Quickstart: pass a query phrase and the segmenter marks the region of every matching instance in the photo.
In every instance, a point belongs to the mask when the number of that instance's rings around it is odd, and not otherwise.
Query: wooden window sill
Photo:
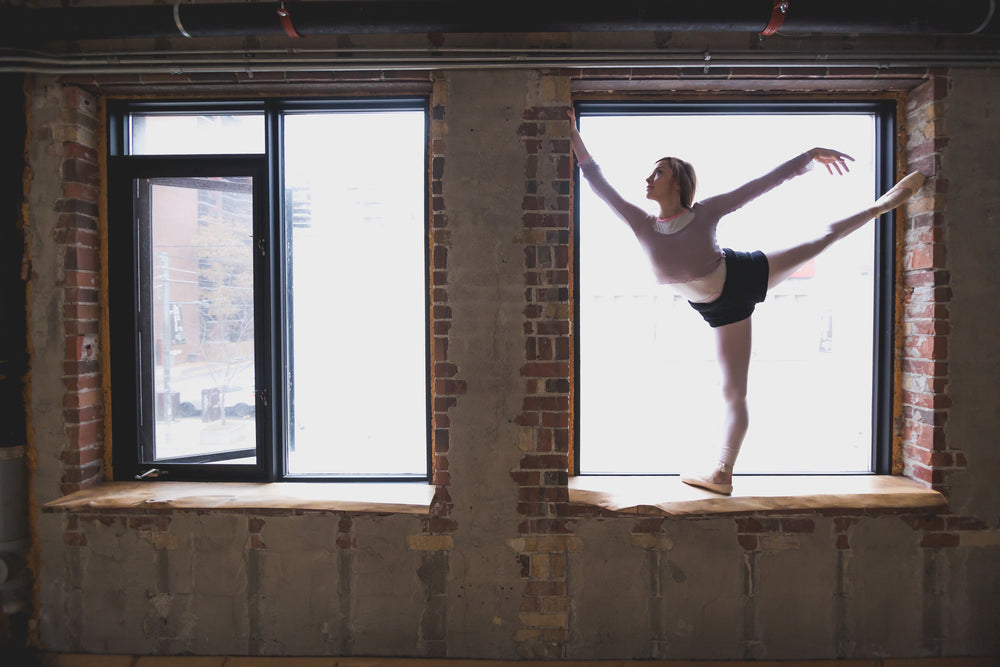
[[[569,480],[569,502],[588,505],[621,514],[671,516],[740,514],[775,511],[866,510],[936,510],[947,504],[942,494],[903,477],[866,475],[846,476],[736,476],[734,495],[726,497],[683,484],[676,476],[576,476]],[[79,491],[43,505],[43,511],[79,513],[106,511],[187,510],[248,511],[261,510],[284,510],[318,512],[349,512],[428,515],[435,488],[425,483],[260,483],[215,482],[109,482],[94,488]]]
[[[734,482],[734,494],[728,497],[686,485],[675,476],[571,476],[569,483],[569,502],[594,506],[617,513],[668,516],[740,514],[775,511],[878,510],[939,509],[947,504],[942,494],[906,478],[895,476],[865,475],[792,476],[737,476]]]
[[[93,488],[79,491],[45,504],[42,509],[47,512],[83,512],[137,510],[212,510],[229,511],[284,510],[319,512],[355,512],[427,515],[435,490],[432,485],[420,482],[379,483],[264,483],[219,482],[108,482]]]

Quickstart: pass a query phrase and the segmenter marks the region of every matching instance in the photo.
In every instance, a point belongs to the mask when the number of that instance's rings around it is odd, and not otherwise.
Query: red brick
[[[947,358],[947,339],[941,336],[924,336],[917,335],[913,336],[907,336],[904,340],[904,348],[903,352],[906,357],[925,359],[942,359]]]
[[[570,377],[570,364],[563,362],[536,362],[534,363],[528,363],[522,366],[520,374],[527,377],[552,378]]]
[[[523,401],[523,409],[530,411],[564,411],[569,410],[570,406],[569,396],[556,396],[536,395],[526,397]]]
[[[815,523],[813,519],[795,518],[783,518],[779,519],[782,532],[789,533],[812,533],[815,529]]]
[[[99,284],[99,275],[94,271],[85,271],[65,270],[64,275],[63,286],[71,287],[96,288]]]
[[[631,532],[635,534],[658,534],[662,532],[664,523],[664,519],[660,518],[639,519],[634,525]]]
[[[87,304],[65,303],[63,307],[63,315],[64,319],[68,320],[91,321],[95,322],[99,321],[101,310],[99,304]]]
[[[510,472],[511,478],[518,484],[526,486],[538,486],[541,479],[541,473],[536,470],[515,470]]]
[[[103,399],[102,392],[95,390],[88,390],[86,391],[76,392],[64,395],[63,400],[64,407],[71,409],[77,409],[100,404]]]
[[[461,380],[443,379],[437,379],[434,384],[434,390],[436,395],[443,396],[452,396],[465,394],[467,390],[466,382]]]
[[[958,535],[953,533],[927,533],[921,541],[920,546],[928,548],[944,548],[955,547],[959,545],[960,540]]]
[[[526,455],[522,457],[519,466],[523,470],[565,469],[567,465],[567,456],[559,454],[545,454],[543,455]]]
[[[450,445],[450,434],[448,430],[440,428],[434,430],[434,441],[435,451],[441,453],[448,452]]]
[[[76,452],[77,464],[87,457],[83,454],[83,450],[93,447],[101,441],[103,434],[103,422],[89,422],[82,424],[71,424],[66,427],[67,439],[70,446],[67,452]],[[87,460],[95,460],[96,456]]]
[[[736,519],[738,533],[760,533],[775,532],[779,530],[780,524],[778,519],[770,518],[760,518],[749,517]]]
[[[87,537],[84,533],[76,532],[65,532],[64,537],[65,545],[77,547],[83,547],[88,545]]]
[[[946,518],[946,526],[947,530],[958,530],[975,531],[988,530],[989,526],[981,519],[977,517],[950,516]]]

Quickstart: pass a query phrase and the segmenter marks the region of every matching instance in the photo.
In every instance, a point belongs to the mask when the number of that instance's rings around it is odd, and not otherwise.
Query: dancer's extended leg
[[[738,322],[715,328],[716,336],[717,354],[722,374],[723,393],[725,408],[725,438],[716,469],[704,475],[686,475],[681,478],[685,483],[728,495],[732,492],[732,470],[749,426],[749,418],[747,404],[747,388],[752,336],[751,317]]]
[[[768,253],[769,275],[768,286],[769,290],[793,274],[804,264],[818,255],[837,241],[863,226],[871,220],[899,206],[916,193],[924,182],[924,177],[918,171],[908,175],[882,196],[869,208],[830,224],[825,233],[819,238],[776,252]]]

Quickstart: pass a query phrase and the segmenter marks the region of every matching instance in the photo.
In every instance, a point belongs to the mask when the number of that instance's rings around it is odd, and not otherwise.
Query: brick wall
[[[515,540],[525,586],[520,617],[522,627],[517,636],[521,658],[565,658],[566,635],[569,624],[569,603],[567,577],[569,552],[578,546],[568,527],[568,482],[572,437],[572,314],[571,310],[572,172],[565,105],[525,108],[518,132],[525,148],[525,190],[522,202],[525,296],[524,320],[525,354],[521,374],[524,384],[523,408],[516,421],[520,427],[519,447],[521,455],[518,467],[511,474],[518,487],[519,538]]]
[[[102,377],[100,366],[100,297],[101,240],[98,229],[101,188],[99,148],[103,143],[100,139],[99,105],[95,96],[75,86],[66,86],[64,90],[59,125],[53,129],[53,147],[62,157],[62,197],[55,204],[58,214],[55,241],[62,262],[61,291],[63,334],[65,339],[63,412],[67,437],[62,456],[63,463],[62,492],[67,493],[96,485],[104,476],[104,419]]]
[[[905,475],[947,493],[948,471],[965,466],[965,456],[945,443],[945,427],[949,413],[948,376],[949,303],[951,296],[947,259],[944,217],[947,203],[948,181],[941,163],[941,152],[948,142],[947,129],[944,125],[943,105],[948,85],[947,74],[936,74],[911,92],[906,103],[906,157],[911,170],[918,170],[928,178],[920,196],[908,204],[899,229],[902,251],[898,292],[901,305],[899,336],[902,411],[899,432],[900,471]]]

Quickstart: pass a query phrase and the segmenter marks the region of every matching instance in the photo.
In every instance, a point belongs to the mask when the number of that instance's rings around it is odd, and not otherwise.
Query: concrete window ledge
[[[202,482],[109,482],[93,488],[79,491],[45,504],[43,512],[71,512],[167,510],[218,510],[222,511],[285,510],[325,512],[342,511],[376,513],[427,515],[435,490],[434,486],[421,482],[379,483],[273,483]]]
[[[618,513],[666,516],[741,514],[773,511],[868,510],[931,510],[943,508],[947,502],[942,494],[905,478],[894,476],[861,475],[825,476],[737,476],[734,482],[734,494],[728,497],[685,485],[675,476],[582,476],[569,478],[569,499],[571,503],[590,505]]]

